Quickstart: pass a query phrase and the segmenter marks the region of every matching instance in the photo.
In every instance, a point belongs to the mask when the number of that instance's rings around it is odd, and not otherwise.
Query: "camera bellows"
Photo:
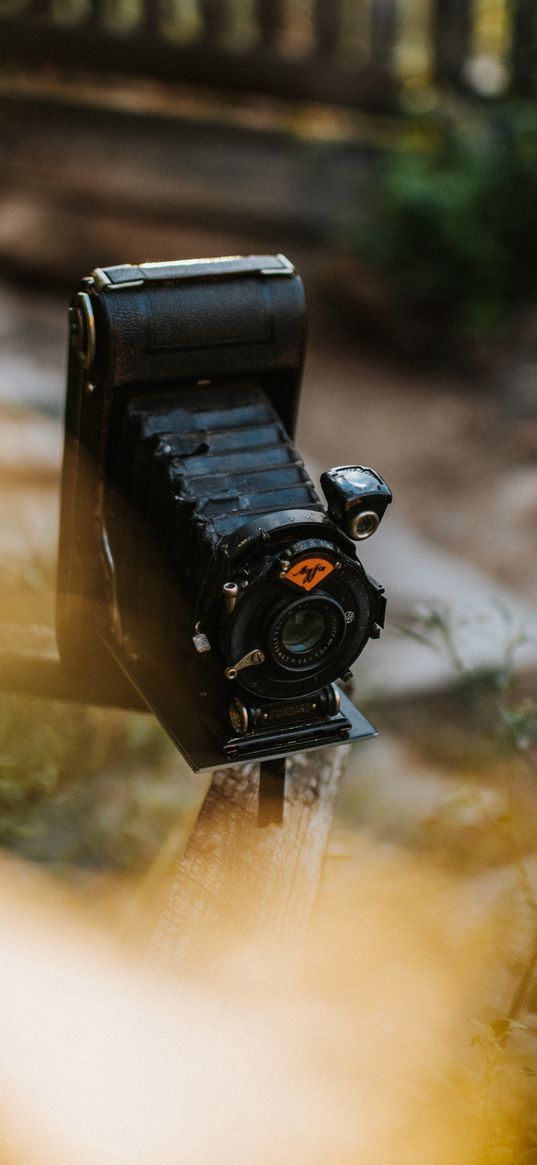
[[[214,554],[221,540],[257,515],[298,508],[324,510],[301,460],[268,398],[261,388],[250,383],[175,389],[161,395],[135,396],[114,420],[112,456],[114,460],[107,518],[109,538],[116,546],[115,560],[122,589],[134,594],[130,564],[125,558],[139,546],[141,522],[153,550],[198,590],[210,570],[214,571]],[[129,527],[136,526],[134,538],[129,538]]]
[[[139,640],[148,621],[179,641],[190,639],[199,655],[214,649],[222,654],[221,675],[261,699],[291,700],[296,722],[297,698],[319,691],[347,670],[384,616],[382,590],[368,578],[356,557],[354,546],[327,515],[301,460],[270,400],[260,385],[250,382],[176,387],[165,393],[135,396],[118,404],[111,428],[114,456],[106,506],[106,529],[115,567],[117,595],[132,639]],[[259,726],[264,718],[248,711],[248,725]]]

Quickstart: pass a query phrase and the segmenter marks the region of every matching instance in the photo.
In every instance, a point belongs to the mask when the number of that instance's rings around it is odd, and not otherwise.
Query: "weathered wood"
[[[257,25],[259,32],[259,40],[264,49],[277,51],[279,45],[283,27],[284,17],[284,8],[282,0],[256,0],[255,8]]]
[[[104,11],[104,0],[88,0],[87,6],[85,10],[85,23],[96,30],[98,30],[103,21]]]
[[[441,83],[459,86],[462,80],[469,49],[472,26],[472,0],[434,0],[432,19],[432,37],[434,53],[434,65],[435,79]]]
[[[229,4],[224,0],[200,0],[200,11],[202,18],[203,37],[206,42],[211,45],[219,45],[224,35],[229,22]]]
[[[537,66],[537,8],[534,0],[517,0],[512,6],[512,20],[513,24],[511,57],[512,91],[521,94],[527,94],[535,84],[535,77]]]
[[[311,31],[315,51],[288,55],[285,49],[288,11],[282,0],[252,0],[251,23],[256,34],[247,48],[236,35],[236,21],[230,0],[202,0],[184,38],[170,36],[170,25],[158,0],[141,0],[139,19],[122,28],[120,37],[102,16],[102,0],[91,0],[68,25],[57,20],[51,0],[33,0],[29,5],[0,16],[0,61],[18,62],[25,67],[41,64],[89,70],[96,74],[113,71],[122,74],[147,76],[278,96],[293,100],[330,102],[381,112],[395,109],[399,81],[395,63],[400,5],[396,0],[372,0],[368,7],[370,59],[351,62],[342,42],[342,0],[311,0],[305,11],[297,8],[295,22],[303,28],[306,42]],[[476,18],[476,6],[469,0],[432,0],[431,37],[435,77],[442,84],[458,87],[469,85],[464,75]],[[534,82],[536,57],[534,0],[514,0],[507,15],[511,25],[513,88],[526,93]]]
[[[335,52],[289,58],[277,49],[282,38],[280,7],[260,2],[255,14],[259,36],[254,46],[246,49],[233,42],[224,7],[212,0],[204,0],[200,37],[177,42],[165,36],[164,26],[142,11],[141,22],[120,36],[112,34],[102,23],[91,23],[86,19],[71,25],[54,24],[52,20],[27,16],[23,13],[0,17],[0,63],[17,63],[25,68],[42,65],[55,65],[73,75],[73,65],[96,75],[113,72],[119,75],[150,77],[230,90],[266,94],[294,101],[301,100],[333,103],[382,112],[395,109],[396,76],[387,77],[374,61],[350,63]],[[328,48],[335,40],[331,30]],[[326,28],[332,27],[325,12]]]
[[[125,254],[134,257],[150,253],[155,259],[191,254],[192,241],[188,229],[195,222],[221,236],[212,246],[230,246],[229,232],[241,233],[240,246],[254,250],[260,232],[274,250],[296,247],[298,239],[324,238],[336,223],[348,221],[362,201],[371,170],[371,155],[359,142],[337,142],[329,149],[297,149],[296,136],[276,130],[257,133],[252,128],[156,115],[141,116],[112,109],[64,104],[58,116],[58,102],[0,96],[0,158],[3,180],[0,231],[0,256],[29,273],[60,275],[70,288],[84,271]],[[9,206],[30,200],[27,216],[10,213]],[[96,176],[96,182],[88,184],[88,172]],[[245,232],[251,232],[250,242],[244,240]],[[16,150],[7,144],[16,138]],[[111,211],[116,219],[105,222]]]
[[[342,0],[334,0],[328,5],[325,0],[314,0],[313,11],[313,20],[316,52],[319,57],[329,59],[335,57],[340,47],[342,14]]]
[[[397,38],[397,7],[396,0],[372,0],[370,11],[370,52],[372,62],[376,68],[382,69],[389,73],[393,70],[394,60],[394,54]]]
[[[283,941],[288,949],[299,948],[315,903],[337,790],[348,749],[348,745],[295,756],[289,760],[283,825],[258,828],[258,765],[216,771],[206,800],[175,875],[151,941],[149,961],[171,972],[179,967],[192,973],[209,957],[216,960],[220,951],[243,949]]]
[[[52,6],[50,0],[31,0],[30,10],[31,16],[39,22],[46,22],[50,20]]]
[[[148,36],[158,37],[160,29],[161,20],[162,16],[160,0],[145,0],[142,9],[142,24],[143,32]]]

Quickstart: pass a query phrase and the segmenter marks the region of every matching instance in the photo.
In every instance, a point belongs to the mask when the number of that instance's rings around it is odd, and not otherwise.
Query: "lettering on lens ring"
[[[323,659],[331,649],[337,637],[338,628],[337,623],[332,616],[331,625],[327,635],[319,647],[311,649],[301,657],[294,654],[283,647],[277,635],[272,642],[272,649],[276,658],[280,660],[284,665],[303,666],[308,666]]]

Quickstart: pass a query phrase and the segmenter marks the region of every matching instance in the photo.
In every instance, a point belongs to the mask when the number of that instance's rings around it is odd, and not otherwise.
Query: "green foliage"
[[[367,265],[391,281],[405,310],[414,310],[480,340],[491,336],[508,321],[515,307],[532,300],[537,295],[537,117],[534,105],[511,103],[507,105],[444,108],[425,117],[405,121],[397,143],[381,156],[369,212],[359,215],[348,231],[347,244]]]
[[[472,806],[472,793],[479,795],[480,781],[470,782],[472,764],[477,761],[476,776],[486,775],[488,786],[504,793],[504,812],[493,811],[492,822],[497,838],[496,847],[482,849],[487,861],[509,863],[515,876],[516,891],[512,903],[518,921],[517,949],[509,951],[511,994],[488,1023],[476,1022],[472,1043],[481,1054],[474,1070],[479,1084],[478,1103],[484,1142],[483,1165],[537,1165],[537,1128],[535,1118],[535,1082],[537,1078],[537,1030],[534,1019],[537,1003],[537,901],[534,872],[524,852],[530,838],[529,853],[534,854],[535,803],[530,791],[537,772],[537,702],[520,689],[529,680],[515,675],[516,651],[528,640],[502,606],[496,609],[504,628],[504,656],[496,668],[477,668],[465,661],[465,620],[443,607],[421,607],[399,624],[398,632],[447,657],[453,668],[454,686],[441,694],[437,707],[428,703],[422,724],[411,724],[415,736],[432,727],[437,749],[450,766],[463,760],[466,785],[447,798],[427,824],[447,830],[453,809],[456,823],[460,806]],[[465,848],[476,851],[478,832],[469,828],[464,839]],[[446,721],[457,724],[456,734],[446,734]],[[505,958],[506,951],[499,942],[499,956]],[[458,852],[458,868],[465,856]]]
[[[537,703],[532,698],[525,698],[517,707],[504,709],[503,716],[506,731],[514,742],[517,749],[529,749],[537,747]]]
[[[421,644],[449,661],[454,676],[451,687],[418,702],[411,715],[421,743],[421,750],[433,761],[449,768],[460,765],[467,771],[480,772],[500,762],[508,763],[510,757],[522,759],[525,766],[537,773],[537,704],[534,698],[520,688],[515,671],[517,653],[528,641],[525,634],[500,604],[483,614],[478,625],[485,641],[490,633],[504,635],[496,665],[474,665],[467,662],[467,634],[476,632],[475,617],[456,615],[449,609],[439,605],[433,607],[422,606],[390,626],[399,634]]]
[[[126,868],[142,864],[154,856],[174,821],[190,808],[191,789],[168,739],[152,717],[147,715],[90,708],[5,694],[0,697],[0,843],[28,858],[66,871],[73,865]]]

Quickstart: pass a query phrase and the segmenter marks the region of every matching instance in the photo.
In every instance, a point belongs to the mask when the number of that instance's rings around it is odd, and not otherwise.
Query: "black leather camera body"
[[[57,634],[63,664],[75,674],[87,673],[101,701],[151,707],[194,770],[285,756],[291,752],[369,736],[375,731],[337,686],[365,645],[384,626],[384,590],[367,575],[356,554],[356,543],[375,531],[392,496],[380,475],[363,466],[341,467],[322,475],[326,504],[321,501],[293,443],[305,343],[305,310],[302,283],[289,261],[280,254],[100,268],[81,283],[70,305],[70,342],[58,581]]]

